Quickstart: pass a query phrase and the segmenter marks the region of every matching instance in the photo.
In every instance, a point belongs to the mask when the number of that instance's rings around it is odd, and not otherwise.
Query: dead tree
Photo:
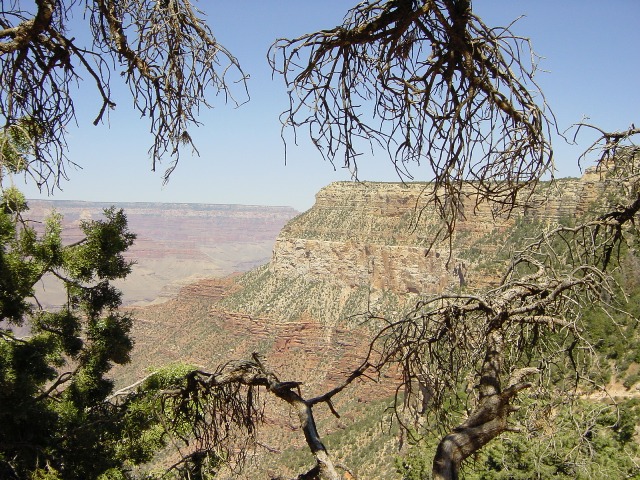
[[[268,369],[260,356],[254,355],[252,360],[228,363],[213,372],[191,370],[181,388],[162,391],[162,409],[173,422],[190,425],[188,434],[196,440],[196,452],[217,451],[220,458],[229,458],[231,447],[244,438],[250,443],[264,418],[257,402],[259,391],[265,391],[286,402],[296,413],[308,447],[316,459],[316,464],[297,479],[341,479],[340,473],[323,443],[315,425],[313,407],[325,402],[335,415],[332,399],[360,377],[377,376],[390,367],[401,373],[402,379],[396,403],[397,418],[405,426],[410,415],[428,419],[432,433],[442,432],[433,465],[433,477],[439,479],[456,479],[465,460],[505,432],[519,430],[511,415],[518,409],[518,397],[533,387],[535,395],[556,399],[566,394],[576,396],[589,380],[588,367],[592,348],[583,334],[582,311],[596,304],[605,313],[623,308],[618,302],[624,294],[609,272],[616,264],[616,250],[634,227],[640,208],[640,190],[629,184],[630,175],[622,175],[625,168],[632,173],[640,158],[637,148],[622,142],[637,133],[635,129],[611,146],[613,157],[602,156],[601,161],[608,160],[610,191],[619,190],[616,203],[604,205],[602,213],[575,226],[558,226],[544,231],[515,253],[497,286],[484,291],[444,294],[424,299],[410,312],[395,319],[377,319],[388,322],[372,340],[368,358],[337,387],[309,400],[301,395],[299,382],[284,382]],[[451,413],[467,413],[462,422]]]
[[[433,202],[452,231],[457,214],[455,206],[469,190],[477,193],[478,201],[490,200],[511,209],[517,202],[519,192],[528,192],[541,176],[552,171],[552,153],[548,138],[554,120],[534,80],[536,60],[527,40],[512,33],[510,27],[490,28],[473,13],[469,0],[371,0],[361,2],[347,13],[342,25],[291,39],[278,40],[270,49],[269,59],[274,71],[282,75],[289,91],[290,106],[281,116],[283,129],[308,129],[312,141],[326,159],[343,164],[357,176],[358,163],[371,148],[382,147],[402,178],[411,178],[411,164],[427,164],[433,179],[425,191],[425,202]]]
[[[200,107],[210,107],[210,96],[221,94],[225,100],[235,101],[230,85],[239,81],[246,88],[244,75],[237,60],[215,38],[199,12],[188,0],[134,0],[130,1],[108,0],[77,2],[66,0],[43,0],[28,8],[19,0],[4,1],[0,17],[0,124],[5,134],[19,128],[30,141],[28,161],[22,168],[41,187],[54,188],[65,175],[66,128],[75,118],[74,88],[83,77],[92,82],[98,99],[94,124],[100,123],[116,105],[111,92],[113,78],[120,75],[129,88],[135,108],[149,120],[153,143],[149,151],[154,170],[163,157],[172,160],[165,174],[165,180],[177,164],[182,146],[193,146],[189,128],[199,124],[197,117]],[[85,28],[85,32],[68,31],[75,16],[74,28]],[[0,149],[0,163],[4,163],[4,152]]]
[[[635,223],[640,211],[640,190],[637,186],[637,170],[640,159],[640,150],[633,145],[632,138],[640,132],[633,128],[623,132],[603,134],[597,143],[602,149],[598,162],[614,203],[605,206],[601,213],[575,226],[558,226],[542,233],[516,253],[498,286],[487,291],[439,295],[420,302],[410,314],[388,324],[373,341],[369,361],[379,369],[392,364],[397,365],[403,373],[403,391],[408,397],[419,396],[423,414],[436,413],[440,422],[434,431],[445,429],[433,462],[433,479],[456,479],[463,461],[505,431],[517,431],[518,427],[510,421],[510,415],[517,410],[517,395],[535,384],[538,391],[553,398],[576,394],[590,387],[588,368],[593,349],[583,335],[582,312],[596,305],[605,313],[624,310],[624,293],[608,271],[617,265],[617,252],[626,238],[637,234]],[[456,425],[446,410],[456,405],[467,412],[466,420]],[[548,382],[556,365],[563,365],[568,376]],[[401,410],[407,405],[406,400],[396,406]]]
[[[316,460],[312,468],[295,478],[299,480],[340,480],[344,478],[338,471],[347,469],[334,463],[323,442],[316,426],[313,409],[318,404],[325,403],[334,415],[339,416],[332,403],[333,397],[341,392],[371,367],[366,362],[354,370],[340,385],[316,397],[305,399],[300,392],[301,383],[293,381],[280,381],[274,372],[266,368],[264,358],[254,352],[252,360],[233,361],[221,366],[213,372],[193,370],[185,376],[183,386],[158,392],[161,402],[161,412],[167,432],[176,433],[175,425],[188,425],[185,443],[195,443],[192,453],[183,456],[173,468],[192,459],[194,455],[202,457],[210,454],[217,458],[223,458],[243,464],[243,456],[255,441],[257,430],[264,419],[259,400],[260,390],[265,391],[288,404],[296,414],[307,445]],[[117,392],[110,400],[128,395],[145,380]]]
[[[282,113],[283,139],[288,128],[295,137],[302,126],[325,159],[342,164],[357,176],[358,164],[365,152],[379,147],[386,152],[401,177],[411,178],[411,163],[426,164],[433,179],[425,189],[424,203],[432,202],[446,226],[432,238],[433,243],[453,234],[460,205],[469,197],[477,204],[486,200],[509,210],[526,201],[543,174],[552,172],[552,151],[548,138],[555,120],[534,80],[537,61],[527,39],[515,35],[510,27],[489,28],[472,12],[469,0],[368,0],[352,8],[340,26],[275,42],[268,55],[274,72],[281,74],[289,90],[289,107]],[[455,478],[463,460],[510,427],[508,420],[518,394],[531,385],[526,378],[546,365],[532,367],[531,359],[542,352],[576,362],[577,345],[589,349],[581,336],[580,307],[594,303],[609,308],[619,292],[608,272],[626,229],[633,228],[640,206],[637,176],[637,147],[625,150],[638,130],[633,126],[625,132],[602,133],[592,149],[603,146],[599,164],[620,201],[604,213],[574,228],[560,227],[546,232],[516,255],[498,287],[490,291],[440,296],[421,302],[412,313],[390,322],[373,341],[369,361],[379,369],[391,364],[399,365],[404,375],[403,387],[409,396],[417,392],[428,398],[418,403],[443,414],[442,406],[451,399],[469,407],[467,419],[457,426],[445,421],[451,428],[440,444],[433,471],[436,478]],[[470,391],[459,399],[459,387],[470,379]],[[577,362],[573,367],[581,375]]]

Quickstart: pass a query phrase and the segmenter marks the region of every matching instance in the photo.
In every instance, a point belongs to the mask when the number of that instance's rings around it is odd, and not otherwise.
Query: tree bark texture
[[[502,369],[504,346],[504,339],[499,327],[487,334],[487,349],[482,367],[479,389],[479,401],[478,405],[465,421],[442,439],[438,446],[434,459],[432,474],[434,480],[457,480],[462,462],[504,432],[510,430],[507,417],[517,409],[512,406],[511,402],[518,392],[530,386],[530,384],[522,381],[523,377],[529,374],[537,372],[536,368],[528,368],[515,371],[508,380],[507,389],[501,390],[500,373]],[[494,325],[499,325],[502,319],[499,314],[494,321]]]

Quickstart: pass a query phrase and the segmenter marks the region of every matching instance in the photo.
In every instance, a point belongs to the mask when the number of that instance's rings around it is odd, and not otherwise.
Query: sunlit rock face
[[[238,276],[221,279],[202,279],[182,288],[177,296],[164,303],[132,308],[136,320],[133,333],[136,344],[130,365],[116,370],[119,385],[129,385],[146,374],[148,366],[180,361],[211,370],[231,360],[251,358],[252,352],[261,352],[281,379],[301,382],[301,392],[309,398],[342,384],[347,376],[367,358],[372,337],[379,329],[378,319],[393,321],[410,312],[422,295],[465,287],[475,288],[494,282],[504,270],[499,265],[490,271],[482,262],[504,251],[504,237],[517,222],[531,222],[533,235],[541,227],[587,210],[604,186],[597,175],[589,175],[580,180],[573,179],[542,185],[531,206],[502,216],[493,205],[483,204],[476,210],[465,204],[452,241],[430,242],[441,225],[425,199],[425,184],[334,183],[319,191],[313,208],[289,221],[277,237],[269,263]],[[353,430],[365,416],[373,419],[373,427],[353,442],[359,452],[375,444],[375,451],[397,451],[399,439],[379,426],[380,415],[366,413],[373,404],[389,405],[400,381],[396,371],[390,369],[379,382],[357,381],[335,399],[335,407],[342,417],[334,418],[328,409],[316,409],[316,419],[326,433]],[[304,437],[287,412],[267,410],[268,424],[260,430],[260,442],[284,453],[293,446],[305,450]],[[383,456],[376,455],[353,465],[360,478],[380,478],[383,471],[391,479],[396,467]],[[287,463],[271,452],[255,458],[255,470],[245,478],[268,478],[269,465]],[[349,453],[349,446],[333,452],[338,458]],[[220,478],[238,478],[231,474]]]
[[[366,285],[373,290],[387,290],[398,294],[411,293],[434,293],[472,283],[481,286],[496,280],[489,275],[475,275],[470,265],[481,261],[467,251],[474,245],[477,257],[496,252],[501,246],[499,238],[520,219],[538,220],[547,225],[582,215],[606,187],[600,175],[591,171],[579,179],[564,179],[541,185],[537,194],[526,199],[526,207],[506,211],[495,204],[484,202],[474,208],[475,200],[471,193],[459,207],[460,216],[451,243],[446,239],[433,243],[434,236],[443,227],[432,204],[428,203],[429,183],[372,183],[336,182],[322,189],[316,196],[316,203],[311,209],[288,223],[276,240],[269,269],[276,277],[301,277],[311,281],[324,281],[351,287]]]

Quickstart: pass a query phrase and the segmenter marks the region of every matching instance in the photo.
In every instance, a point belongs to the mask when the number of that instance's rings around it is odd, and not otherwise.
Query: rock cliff
[[[461,207],[463,214],[457,225],[452,245],[454,250],[449,258],[449,243],[431,245],[432,234],[441,226],[433,209],[424,200],[428,184],[412,183],[407,184],[338,182],[323,188],[317,195],[314,207],[288,223],[277,238],[268,271],[278,279],[303,278],[308,281],[322,281],[352,289],[365,286],[373,292],[386,291],[401,295],[408,293],[438,293],[461,285],[480,286],[492,280],[484,275],[474,277],[469,249],[481,246],[482,253],[494,252],[501,247],[502,236],[520,220],[544,225],[578,217],[587,211],[606,186],[598,173],[589,170],[581,179],[564,179],[542,185],[537,194],[530,199],[526,208],[500,214],[495,205],[483,203],[474,209],[472,199]]]

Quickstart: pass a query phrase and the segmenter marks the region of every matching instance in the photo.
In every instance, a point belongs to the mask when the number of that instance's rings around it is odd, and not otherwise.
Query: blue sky
[[[186,151],[167,185],[162,185],[163,165],[154,174],[147,151],[151,143],[148,124],[132,108],[124,87],[116,88],[118,108],[111,113],[109,125],[93,126],[91,122],[99,108],[99,100],[84,88],[77,102],[79,128],[69,127],[69,158],[82,166],[81,170],[69,169],[70,180],[52,198],[114,202],[172,202],[269,205],[288,205],[302,211],[312,206],[316,191],[332,181],[349,179],[349,173],[324,162],[305,136],[299,136],[299,146],[289,148],[286,166],[278,116],[288,103],[282,78],[272,78],[265,54],[275,38],[291,37],[337,25],[353,2],[346,0],[236,0],[200,2],[217,39],[237,57],[248,75],[251,100],[240,108],[214,101],[215,109],[201,111],[202,126],[193,133],[200,156],[192,156]],[[595,124],[611,130],[627,128],[632,122],[640,125],[640,53],[640,0],[474,0],[474,10],[489,26],[503,26],[524,15],[511,30],[531,39],[535,52],[544,57],[537,80],[555,114],[561,131],[586,116]],[[579,176],[577,157],[590,138],[583,136],[579,147],[566,145],[560,138],[553,139],[558,176]],[[390,181],[397,179],[394,169],[383,155],[360,160],[359,179]],[[47,198],[31,185],[21,186],[29,198]],[[417,170],[415,180],[422,180]]]

